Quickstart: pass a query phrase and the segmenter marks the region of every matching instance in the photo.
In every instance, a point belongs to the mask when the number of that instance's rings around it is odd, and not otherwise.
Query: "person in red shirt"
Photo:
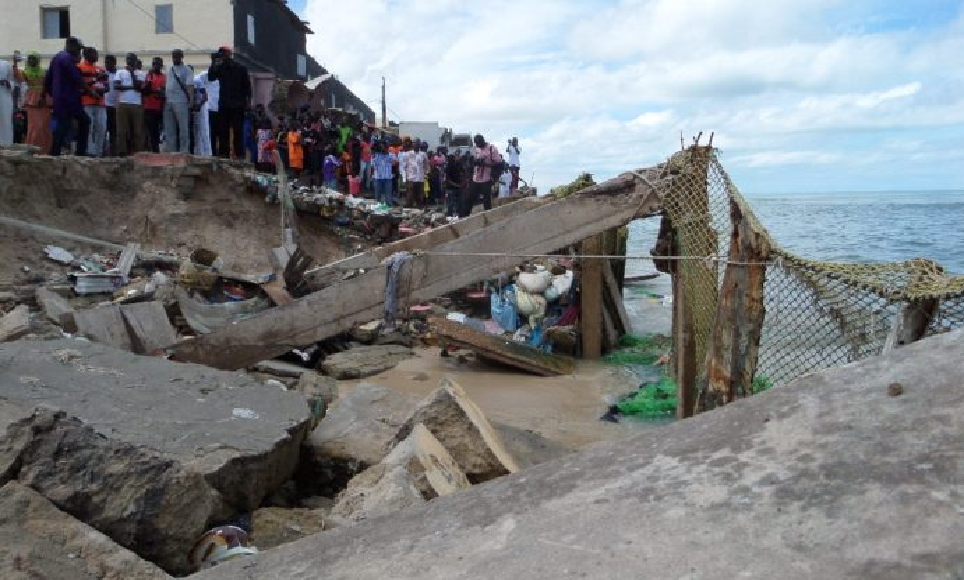
[[[159,153],[159,148],[165,98],[166,76],[163,71],[163,60],[160,56],[152,59],[152,67],[147,76],[144,91],[144,112],[145,124],[147,128],[149,147],[154,153]]]
[[[361,152],[360,159],[360,174],[363,189],[368,190],[370,187],[370,171],[372,159],[372,145],[370,141],[370,136],[364,134],[360,139]]]
[[[83,60],[78,64],[84,83],[84,88],[81,99],[84,110],[90,120],[90,130],[88,139],[87,152],[90,156],[103,157],[107,128],[107,120],[104,95],[108,92],[108,77],[105,69],[97,65],[99,58],[98,51],[92,47],[85,47],[83,51]]]

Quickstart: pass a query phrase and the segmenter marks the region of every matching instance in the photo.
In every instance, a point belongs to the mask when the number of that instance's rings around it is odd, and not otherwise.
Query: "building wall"
[[[306,47],[307,26],[301,23],[291,10],[278,0],[234,0],[234,36],[239,58],[253,72],[273,72],[281,78],[289,80],[307,80],[309,74],[299,74],[297,63],[299,55],[304,58],[305,70],[300,72],[308,72],[308,57]],[[248,16],[254,16],[254,43],[249,42]]]
[[[19,49],[25,54],[35,50],[41,54],[45,62],[64,47],[63,39],[42,39],[41,7],[68,7],[70,16],[70,34],[79,38],[87,45],[98,47],[102,55],[110,53],[117,54],[122,62],[125,52],[136,52],[147,67],[152,56],[161,56],[169,63],[171,51],[176,48],[184,49],[187,63],[206,68],[210,63],[209,55],[220,45],[234,45],[234,30],[232,0],[136,0],[136,4],[146,10],[147,15],[127,0],[3,0],[16,3],[16,10],[4,10],[0,22],[0,54],[4,58]],[[154,12],[156,4],[173,4],[173,29],[176,34],[157,34]]]

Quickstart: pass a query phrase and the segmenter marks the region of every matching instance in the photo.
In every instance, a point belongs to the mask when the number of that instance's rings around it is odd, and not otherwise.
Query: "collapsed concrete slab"
[[[395,436],[394,442],[399,442],[408,437],[417,424],[424,424],[449,452],[463,471],[474,484],[519,471],[518,464],[503,444],[499,435],[476,404],[470,400],[462,388],[447,377],[441,381],[439,389],[420,403],[418,407]]]
[[[250,542],[260,550],[265,550],[289,543],[324,530],[326,510],[295,508],[263,507],[254,512],[252,519]]]
[[[0,342],[3,342],[16,340],[30,333],[31,329],[31,323],[29,311],[29,307],[25,305],[20,305],[4,315],[0,319]]]
[[[0,569],[6,579],[39,578],[46,580],[161,580],[171,578],[164,571],[113,542],[110,538],[59,510],[40,494],[17,482],[9,482],[0,489]]]
[[[0,358],[7,361],[0,369],[0,398],[28,408],[43,406],[63,410],[111,441],[128,444],[154,452],[192,474],[198,474],[222,494],[228,504],[239,510],[254,510],[266,494],[291,477],[298,460],[299,449],[310,422],[309,410],[302,396],[266,386],[242,374],[223,372],[196,365],[177,364],[156,357],[141,357],[90,342],[66,339],[50,341],[18,342],[0,345]]]
[[[804,377],[793,383],[626,440],[603,445],[381,519],[305,539],[240,564],[231,564],[200,575],[198,580],[325,577],[378,578],[545,578],[562,576],[617,579],[654,578],[952,578],[964,575],[962,499],[964,495],[964,397],[961,392],[961,361],[964,357],[964,334],[957,331],[898,349],[887,355]]]
[[[413,485],[423,500],[430,500],[468,488],[471,484],[448,452],[423,424],[418,424],[406,439],[400,443],[378,464],[353,478],[341,494],[331,514],[340,520],[357,521],[414,505],[409,493]]]
[[[361,379],[376,375],[380,373],[393,368],[404,360],[414,357],[414,351],[410,348],[394,345],[379,345],[375,346],[365,346],[334,354],[326,357],[321,366],[325,374],[339,380]]]
[[[186,555],[194,542],[211,523],[230,516],[231,510],[217,491],[199,474],[189,472],[180,464],[142,447],[104,437],[76,418],[66,416],[63,412],[41,409],[9,425],[0,440],[0,457],[3,465],[13,465],[5,471],[5,478],[13,478],[44,496],[60,509],[112,538],[116,542],[174,573],[189,572]]]

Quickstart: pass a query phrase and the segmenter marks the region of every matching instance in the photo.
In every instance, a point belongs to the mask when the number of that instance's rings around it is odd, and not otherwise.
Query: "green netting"
[[[677,404],[677,388],[673,379],[664,375],[659,382],[643,386],[634,393],[616,404],[616,408],[624,415],[650,419],[671,417],[675,416]]]

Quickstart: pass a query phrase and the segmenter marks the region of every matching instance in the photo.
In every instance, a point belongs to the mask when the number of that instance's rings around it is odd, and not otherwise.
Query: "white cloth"
[[[14,110],[13,87],[15,82],[12,65],[7,61],[0,61],[0,79],[7,82],[8,86],[0,87],[0,146],[8,146],[13,144],[13,116]]]
[[[398,155],[399,165],[399,169],[404,182],[412,182],[416,183],[424,181],[424,173],[419,179],[419,174],[418,165],[416,159],[416,153],[413,151],[403,151]]]
[[[210,112],[218,112],[220,87],[220,81],[210,81],[208,77],[208,72],[205,72],[195,77],[195,84],[205,88],[208,98],[208,106]]]
[[[139,90],[127,89],[125,90],[120,90],[118,102],[121,104],[142,105],[142,95]],[[118,70],[115,80],[119,82],[121,86],[132,86],[133,82],[130,71],[126,69]],[[142,82],[146,82],[146,72],[142,71],[134,71],[135,78]]]
[[[520,167],[520,148],[510,145],[507,149],[508,165],[511,167]]]
[[[498,197],[501,198],[508,197],[510,194],[510,190],[512,179],[512,175],[510,171],[506,171],[500,176],[499,183],[499,192]]]
[[[105,95],[105,105],[108,107],[116,107],[119,101],[119,92],[114,85],[114,81],[117,80],[117,71],[112,73],[108,73],[109,83],[108,82],[109,90]]]
[[[208,91],[208,100],[204,102],[199,112],[192,113],[194,116],[194,134],[195,149],[193,153],[200,156],[212,156],[210,129],[209,122],[210,100],[210,94]],[[199,93],[201,89],[207,91],[211,83],[207,82],[207,73],[203,73],[195,77],[195,85]]]

